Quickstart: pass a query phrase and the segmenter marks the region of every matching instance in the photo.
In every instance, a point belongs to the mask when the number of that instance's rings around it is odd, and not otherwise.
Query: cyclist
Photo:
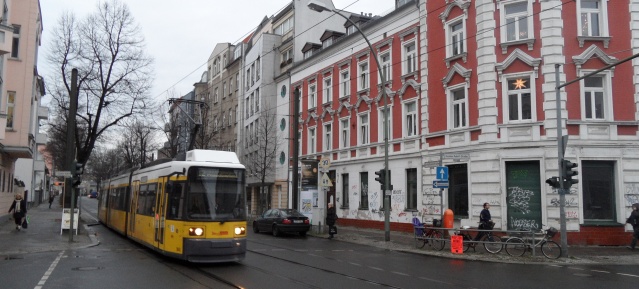
[[[491,216],[489,209],[490,209],[490,204],[487,202],[483,204],[483,209],[480,214],[480,222],[479,229],[482,230],[487,230],[492,229],[493,226],[491,225],[492,221]],[[480,231],[475,238],[474,241],[479,241],[487,233],[484,231]],[[472,244],[473,247],[476,244]]]

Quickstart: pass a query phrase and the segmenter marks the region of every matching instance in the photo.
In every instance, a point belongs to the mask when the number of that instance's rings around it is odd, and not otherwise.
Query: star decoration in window
[[[514,85],[515,89],[522,89],[526,88],[526,83],[527,81],[522,79],[518,79],[513,83],[512,84]]]

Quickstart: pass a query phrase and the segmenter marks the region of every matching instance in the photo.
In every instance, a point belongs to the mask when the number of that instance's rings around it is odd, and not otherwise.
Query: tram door
[[[154,212],[154,246],[162,250],[164,249],[163,239],[164,239],[165,213],[166,202],[167,196],[165,186],[160,182],[157,186],[157,194],[155,207]]]
[[[140,188],[139,181],[134,181],[129,188],[131,196],[131,202],[129,210],[129,231],[132,236],[135,232],[136,217],[138,212]],[[146,186],[143,186],[143,190],[146,190]]]

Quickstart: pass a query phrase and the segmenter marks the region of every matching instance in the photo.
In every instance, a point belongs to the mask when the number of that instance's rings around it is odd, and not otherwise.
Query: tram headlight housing
[[[204,234],[204,229],[200,227],[190,227],[189,230],[189,235],[192,236],[203,236]]]
[[[246,233],[246,228],[244,227],[235,227],[234,230],[235,235],[245,235]]]

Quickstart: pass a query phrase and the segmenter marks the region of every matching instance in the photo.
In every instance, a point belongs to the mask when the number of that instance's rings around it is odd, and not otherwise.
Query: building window
[[[411,168],[406,170],[406,210],[417,210],[417,168]]]
[[[362,210],[367,210],[368,208],[368,172],[360,172],[360,186],[361,190],[360,197],[360,202],[359,209]]]
[[[367,113],[359,115],[359,136],[358,134],[359,140],[359,145],[364,145],[369,143],[369,115]]]
[[[249,97],[246,97],[244,101],[245,113],[245,119],[249,119],[248,118],[250,115],[249,106],[250,108],[250,101]]]
[[[13,33],[13,39],[11,55],[12,58],[18,58],[19,56],[19,51],[20,33],[21,27],[18,25],[13,25],[14,30]]]
[[[417,106],[416,101],[412,101],[404,104],[404,112],[405,118],[404,116],[405,121],[404,126],[405,127],[404,131],[406,137],[409,137],[417,135]]]
[[[363,62],[359,64],[358,69],[358,76],[359,74],[358,83],[358,91],[365,90],[363,89],[368,89],[369,85],[369,69],[368,62]]]
[[[260,111],[260,102],[261,104],[260,95],[260,91],[259,86],[255,91],[255,111],[258,112]]]
[[[324,41],[322,43],[322,48],[326,48],[330,46],[331,44],[332,46],[333,41],[333,37],[330,37],[328,38]]]
[[[236,75],[235,79],[236,83],[235,86],[236,84],[235,90],[237,91],[240,87],[240,76],[239,71]]]
[[[219,126],[219,123],[217,115],[215,118],[214,116],[213,131],[217,131]]]
[[[349,119],[341,119],[340,122],[340,142],[341,148],[348,148],[349,146],[350,136],[349,132],[350,130]]]
[[[312,85],[309,85],[308,95],[309,99],[309,104],[308,102],[309,109],[315,108],[317,103],[316,94],[316,85],[314,84],[310,84]]]
[[[223,82],[222,89],[222,98],[226,98],[226,82]]]
[[[7,102],[7,114],[6,118],[7,118],[6,128],[12,129],[14,127],[15,107],[16,92],[12,91],[8,91]]]
[[[582,161],[582,175],[584,176],[579,178],[582,185],[583,197],[583,210],[584,221],[616,221],[616,213],[615,209],[616,203],[616,191],[615,162],[611,161]]]
[[[451,57],[455,56],[460,55],[466,52],[466,44],[464,40],[465,28],[465,23],[464,19],[456,19],[447,24],[447,31],[448,35],[447,39],[448,41],[447,46],[449,47],[447,57]]]
[[[291,61],[292,61],[293,56],[292,53],[292,49],[287,49],[281,54],[282,56],[281,62],[281,66],[283,66],[287,64]]]
[[[448,198],[449,206],[455,213],[455,218],[463,219],[467,219],[469,216],[468,212],[469,208],[468,187],[468,181],[467,164],[456,164],[454,165],[449,165],[449,179]]]
[[[331,143],[332,145],[332,126],[330,123],[324,125],[324,151],[330,151],[332,148]]]
[[[313,128],[309,128],[308,133],[308,142],[309,140],[308,148],[308,152],[309,154],[313,154],[316,153],[316,130],[313,126]]]
[[[249,97],[250,109],[250,116],[253,116],[255,112],[254,105],[255,104],[254,101],[254,93],[251,93]]]
[[[250,75],[251,81],[251,85],[255,84],[256,78],[256,73],[255,62],[251,64],[251,68],[250,69],[251,73]]]
[[[231,95],[233,91],[233,77],[230,77],[228,89],[229,89],[229,95]]]
[[[403,49],[404,56],[403,59],[403,65],[404,69],[403,74],[405,75],[411,73],[415,71],[417,67],[417,54],[415,41],[410,41],[412,42],[405,43]]]
[[[382,68],[382,72],[386,81],[388,81],[392,78],[391,67],[391,59],[390,48],[389,51],[382,52],[380,56],[380,64]]]
[[[290,17],[282,22],[280,25],[276,26],[273,32],[275,34],[279,35],[283,35],[285,34],[292,29],[293,29],[294,25],[294,17]]]
[[[251,69],[249,67],[246,71],[245,77],[246,79],[246,85],[245,89],[248,91],[251,85],[250,81],[251,75],[250,77],[251,73]]]
[[[462,85],[462,87],[449,90],[449,97],[451,105],[451,121],[449,125],[452,129],[467,127],[467,104],[466,87]]]
[[[384,137],[386,133],[386,130],[384,124],[386,118],[388,121],[388,132],[389,134],[388,139],[391,140],[392,138],[392,119],[393,121],[392,113],[392,109],[390,105],[388,105],[385,111],[383,106],[378,110],[379,120],[378,124],[379,132],[382,132],[379,134],[378,141],[380,142],[384,140]],[[386,111],[386,113],[383,112]]]
[[[340,88],[340,98],[342,98],[350,96],[350,77],[348,69],[340,72],[340,82],[341,83]]]
[[[324,78],[324,88],[323,103],[328,103],[332,102],[332,81],[331,76],[327,76],[329,77]]]
[[[233,115],[233,110],[231,109],[229,109],[229,113],[228,120],[229,120],[228,124],[229,128],[232,124],[233,122],[234,124]]]
[[[521,78],[510,79],[507,81],[508,89],[508,121],[515,121],[532,120],[532,114],[531,83],[531,79],[528,77],[519,77]]]
[[[593,37],[608,36],[608,28],[607,1],[597,0],[577,0],[579,28],[579,36],[591,36]]]
[[[349,204],[349,174],[342,174],[342,187],[341,185],[342,193],[342,208],[348,208]]]
[[[260,79],[261,63],[259,56],[255,62],[255,67],[256,81]]]
[[[313,49],[309,49],[311,50],[307,50],[305,53],[304,51],[304,59],[310,58],[313,54]]]
[[[502,38],[502,42],[507,42],[523,40],[532,38],[533,32],[532,1],[525,0],[527,1],[504,1],[501,8],[502,22],[501,30]]]
[[[591,120],[601,120],[610,119],[612,115],[608,110],[609,103],[612,103],[610,98],[607,85],[609,82],[606,76],[602,75],[595,75],[587,78],[581,81],[582,89],[582,104],[583,118]]]

